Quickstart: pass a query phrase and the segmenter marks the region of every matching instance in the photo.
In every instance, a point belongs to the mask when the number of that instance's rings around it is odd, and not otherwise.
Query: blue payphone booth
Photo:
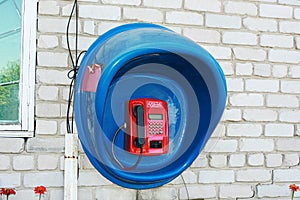
[[[139,23],[120,26],[109,31],[97,39],[88,50],[81,63],[77,78],[75,97],[75,116],[79,137],[84,150],[94,167],[105,177],[114,183],[124,187],[138,189],[147,189],[161,186],[173,180],[192,164],[206,143],[221,118],[226,102],[227,93],[224,75],[220,67],[216,61],[209,53],[194,42],[164,27],[152,24]]]

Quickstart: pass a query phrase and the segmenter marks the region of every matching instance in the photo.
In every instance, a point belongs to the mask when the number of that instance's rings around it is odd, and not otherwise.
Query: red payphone
[[[168,116],[168,107],[166,102],[162,100],[155,99],[149,98],[141,98],[139,99],[129,100],[127,106],[128,112],[127,110],[128,116],[126,116],[126,121],[127,126],[125,130],[125,149],[133,154],[141,154],[146,156],[150,156],[164,154],[168,152],[169,141]]]

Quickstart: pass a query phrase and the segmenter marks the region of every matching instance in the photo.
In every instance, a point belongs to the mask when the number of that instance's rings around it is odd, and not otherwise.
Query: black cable
[[[115,142],[116,138],[120,131],[124,128],[126,128],[126,122],[125,124],[119,127],[115,133],[112,140],[112,147],[111,152],[112,150],[112,155],[114,159],[122,169],[129,171],[135,169],[138,165],[140,162],[141,161],[143,148],[141,146],[140,148],[140,152],[137,160],[134,165],[129,167],[125,167],[117,158],[115,154],[114,147]]]
[[[188,200],[190,200],[189,193],[186,183],[182,174],[180,175],[184,185],[186,191],[187,197]]]
[[[78,18],[78,5],[77,0],[74,0],[74,1],[70,15],[68,20],[66,34],[67,46],[72,66],[72,68],[68,73],[67,75],[70,80],[71,78],[71,82],[69,88],[68,102],[67,111],[66,124],[67,132],[69,133],[73,133],[74,129],[74,107],[71,112],[71,108],[76,84],[76,78],[78,69],[79,61],[80,57],[87,51],[83,51],[78,54],[78,26],[79,19]],[[70,46],[69,35],[70,25],[74,12],[75,10],[75,58],[73,57],[72,52]],[[71,123],[70,120],[70,116],[71,118]]]

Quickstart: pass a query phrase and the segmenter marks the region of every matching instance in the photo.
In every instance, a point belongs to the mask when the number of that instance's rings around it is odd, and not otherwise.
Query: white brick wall
[[[190,199],[219,199],[223,200],[238,199],[289,200],[290,196],[289,184],[293,183],[300,184],[299,158],[300,146],[300,80],[300,0],[258,0],[246,1],[224,0],[90,0],[80,0],[79,5],[79,50],[86,50],[99,36],[113,27],[132,22],[147,22],[161,24],[197,42],[217,59],[225,73],[228,90],[228,101],[221,123],[191,167],[183,173]],[[72,1],[55,0],[39,1],[37,36],[37,52],[35,108],[35,138],[0,138],[0,187],[13,187],[17,189],[17,195],[11,199],[21,200],[25,198],[34,199],[32,188],[38,185],[46,185],[48,190],[45,200],[63,200],[64,138],[66,124],[65,120],[69,80],[67,76],[71,64],[67,48],[65,32],[69,14],[72,8]],[[169,184],[160,188],[138,191],[122,188],[113,184],[97,173],[81,149],[80,153],[79,188],[79,200],[108,199],[123,199],[129,200],[164,199],[172,199],[176,200],[188,198],[182,179],[178,177]],[[74,50],[74,36],[75,24],[73,19],[70,25],[70,49]]]

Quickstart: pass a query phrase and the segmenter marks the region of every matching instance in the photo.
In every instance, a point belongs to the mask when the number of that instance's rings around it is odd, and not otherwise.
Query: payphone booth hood
[[[95,168],[105,177],[114,183],[127,188],[140,189],[147,189],[161,186],[173,180],[191,165],[201,151],[216,127],[221,117],[225,107],[227,95],[226,83],[224,75],[218,63],[207,51],[194,42],[162,26],[144,23],[134,23],[120,26],[108,31],[96,40],[90,47],[83,58],[77,75],[75,97],[75,116],[77,129],[82,146],[87,156]],[[156,98],[168,101],[170,134],[168,153],[162,156],[152,156],[143,157],[139,166],[134,170],[130,171],[120,168],[112,158],[112,153],[110,149],[113,135],[117,128],[124,123],[124,112],[122,104],[133,98]],[[117,154],[127,166],[135,162],[136,158],[129,154],[123,147],[124,141],[116,142]],[[85,76],[91,66],[95,67],[102,66],[91,78]]]

